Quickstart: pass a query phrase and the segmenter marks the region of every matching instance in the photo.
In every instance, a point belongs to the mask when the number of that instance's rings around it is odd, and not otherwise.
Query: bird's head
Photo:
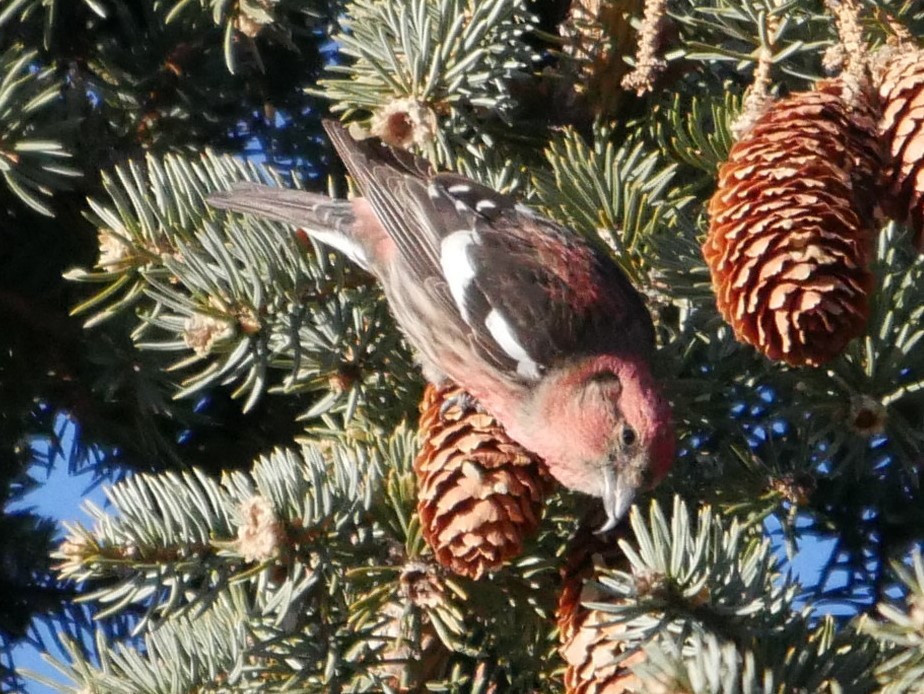
[[[532,421],[538,429],[528,434],[535,452],[544,457],[553,476],[569,488],[602,498],[608,519],[601,531],[613,528],[628,510],[639,490],[654,487],[667,473],[674,461],[675,443],[670,407],[653,380],[646,359],[600,356],[589,358],[547,376],[535,393]]]

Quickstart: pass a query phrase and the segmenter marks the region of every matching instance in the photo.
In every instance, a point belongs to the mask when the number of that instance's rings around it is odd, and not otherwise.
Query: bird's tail
[[[348,201],[336,200],[326,196],[306,191],[267,186],[249,182],[238,182],[228,191],[214,193],[208,197],[208,203],[213,207],[248,213],[312,230],[316,228],[348,233],[355,220],[352,207]]]
[[[213,207],[246,213],[293,225],[304,230],[319,241],[341,251],[356,263],[368,269],[368,261],[363,250],[353,237],[356,219],[352,205],[349,201],[333,199],[323,195],[306,191],[267,186],[249,182],[239,182],[228,191],[213,193],[206,200]]]

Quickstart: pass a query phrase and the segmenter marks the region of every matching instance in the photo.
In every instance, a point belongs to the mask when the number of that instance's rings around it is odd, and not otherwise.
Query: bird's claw
[[[466,391],[460,391],[455,394],[445,399],[439,408],[439,412],[441,420],[446,420],[449,413],[453,408],[458,408],[460,415],[469,412],[480,412],[484,411],[479,401]]]

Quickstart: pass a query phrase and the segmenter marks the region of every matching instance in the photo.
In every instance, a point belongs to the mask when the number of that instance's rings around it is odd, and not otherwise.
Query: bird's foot
[[[484,412],[483,408],[477,399],[466,391],[460,391],[444,400],[440,407],[439,413],[442,420],[455,419],[459,416],[469,412]]]

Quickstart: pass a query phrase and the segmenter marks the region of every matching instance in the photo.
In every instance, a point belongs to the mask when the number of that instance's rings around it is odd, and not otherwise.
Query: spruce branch
[[[195,230],[195,221],[206,215],[204,196],[219,186],[219,180],[254,179],[259,175],[233,158],[207,155],[200,164],[170,155],[161,162],[150,156],[143,165],[133,162],[102,174],[103,187],[110,200],[108,205],[91,198],[89,218],[99,228],[100,256],[95,271],[74,270],[68,273],[68,279],[106,285],[104,289],[73,309],[74,315],[94,311],[85,326],[92,327],[131,307],[143,296],[144,276],[166,275],[162,267],[163,258],[178,251],[172,238],[181,236],[192,242]]]
[[[145,634],[137,648],[132,644],[114,643],[98,632],[95,650],[102,656],[99,663],[94,662],[80,644],[70,640],[65,643],[69,662],[64,663],[49,657],[50,664],[70,681],[70,685],[61,690],[60,684],[35,674],[34,679],[52,686],[57,690],[79,694],[87,692],[123,692],[130,694],[158,691],[184,691],[221,692],[232,688],[236,691],[256,691],[277,690],[286,685],[285,671],[293,668],[285,660],[287,643],[282,639],[259,639],[273,629],[268,626],[259,626],[260,618],[238,588],[233,595],[221,597],[199,615],[179,617],[165,622],[158,630]],[[268,656],[266,642],[275,660],[275,667],[264,667],[257,656]],[[306,656],[312,649],[312,643],[301,643]],[[297,682],[308,677],[297,678],[289,675],[288,679]]]
[[[778,568],[767,541],[759,539],[736,521],[727,523],[715,517],[709,507],[701,508],[694,522],[683,500],[675,496],[672,513],[667,517],[656,502],[652,502],[647,520],[636,507],[630,517],[636,543],[621,540],[619,544],[631,564],[631,573],[616,572],[599,580],[606,595],[629,603],[618,607],[602,604],[598,607],[622,618],[640,620],[630,632],[640,639],[649,638],[662,627],[662,620],[655,616],[660,612],[668,623],[678,619],[689,627],[695,623],[726,638],[740,639],[781,627],[790,619],[796,588],[791,582],[778,583]],[[668,628],[676,633],[679,626]]]
[[[755,694],[781,694],[798,691],[838,694],[842,692],[872,692],[877,690],[867,671],[874,652],[868,639],[856,639],[856,635],[837,631],[833,618],[824,618],[815,628],[804,623],[782,635],[759,640],[743,649],[731,641],[725,641],[714,635],[695,632],[685,639],[663,639],[645,650],[646,660],[635,668],[652,689],[687,694],[738,694],[746,691]]]
[[[353,62],[329,67],[330,72],[344,76],[319,80],[320,94],[333,101],[333,110],[361,114],[372,133],[394,144],[414,143],[439,164],[450,167],[455,160],[454,152],[479,141],[490,147],[493,143],[484,123],[498,117],[506,121],[515,104],[510,92],[510,80],[531,66],[535,55],[524,39],[536,21],[522,0],[490,0],[481,3],[468,0],[414,0],[402,3],[357,0],[347,5],[340,32],[333,37]]]
[[[876,675],[884,694],[912,693],[919,690],[924,673],[924,561],[920,548],[916,548],[907,562],[893,562],[893,569],[903,585],[904,599],[900,601],[894,600],[880,602],[877,606],[880,618],[865,617],[860,624],[861,631],[876,638],[881,647],[881,658],[876,668]]]
[[[890,43],[897,39],[899,43],[903,41],[903,36],[908,37],[921,36],[924,25],[924,11],[918,3],[913,0],[899,0],[895,2],[891,2],[884,6],[880,2],[873,9],[874,26],[880,29]]]
[[[618,541],[631,566],[630,571],[604,570],[596,584],[600,597],[586,606],[607,615],[622,628],[618,634],[627,655],[643,647],[645,656],[630,667],[648,691],[688,692],[692,694],[728,692],[843,691],[846,686],[856,687],[855,692],[873,691],[868,668],[874,653],[870,642],[837,628],[832,618],[813,626],[808,611],[797,611],[794,605],[798,587],[790,577],[781,575],[769,544],[753,529],[748,531],[735,520],[726,521],[704,506],[693,521],[684,502],[675,496],[672,513],[667,517],[654,501],[646,519],[636,507],[629,519],[636,539]]]
[[[135,631],[146,629],[149,622],[204,609],[217,596],[236,583],[253,581],[267,601],[263,608],[268,613],[289,609],[290,600],[273,600],[273,595],[292,595],[293,585],[303,592],[315,583],[323,559],[325,542],[356,526],[358,516],[367,510],[380,479],[379,464],[370,452],[348,449],[340,445],[326,455],[317,446],[304,448],[301,455],[281,450],[257,461],[251,474],[231,473],[219,483],[196,471],[184,474],[137,475],[106,490],[116,515],[110,515],[89,503],[86,508],[96,521],[91,531],[79,525],[68,526],[69,536],[56,553],[62,577],[82,582],[115,579],[81,598],[106,605],[102,615],[114,614],[134,605],[144,611]],[[279,577],[263,569],[278,564],[278,573],[289,578],[283,589],[275,585]]]
[[[55,76],[56,69],[52,66],[38,67],[38,52],[24,49],[21,45],[13,45],[0,56],[0,172],[6,185],[15,196],[38,213],[49,216],[55,215],[46,202],[57,191],[72,188],[71,180],[81,175],[80,171],[66,163],[72,156],[62,143],[67,130],[75,124],[66,120],[60,122],[60,85]]]
[[[730,450],[744,453],[739,459],[790,461],[788,466],[771,465],[761,473],[758,468],[734,479],[758,482],[762,473],[766,481],[756,487],[739,484],[735,493],[758,514],[763,503],[801,499],[799,514],[777,513],[792,544],[805,536],[838,537],[835,549],[811,592],[856,606],[867,604],[873,596],[882,595],[894,582],[887,559],[907,550],[908,529],[921,523],[919,495],[920,415],[918,300],[912,297],[921,280],[919,262],[899,229],[891,225],[879,234],[875,244],[874,270],[877,277],[866,334],[849,345],[843,354],[824,369],[791,369],[752,359],[750,365],[741,348],[728,341],[728,332],[714,324],[708,301],[689,315],[687,339],[677,342],[685,363],[707,373],[711,383],[694,388],[700,374],[681,371],[675,383],[675,412],[694,412],[709,424],[691,423],[698,451],[680,478],[689,484],[704,475],[706,461],[718,460],[723,474],[737,468]],[[708,393],[720,393],[737,407],[743,389],[761,384],[772,384],[774,394],[748,435],[730,437],[732,449],[722,448],[722,438],[729,435],[729,412]],[[669,265],[666,285],[686,299],[695,299],[695,247],[685,251],[679,239],[667,239],[663,258],[673,250],[687,265],[688,278]],[[754,433],[776,429],[786,434],[773,438],[773,449],[753,437]],[[824,586],[838,572],[849,578],[842,590]],[[811,494],[797,493],[808,482]],[[701,493],[711,499],[712,492],[706,485]],[[717,449],[724,452],[716,456],[708,455]]]
[[[137,683],[155,677],[144,649],[174,649],[180,662],[195,664],[182,672],[181,681],[197,682],[208,691],[213,673],[209,657],[226,658],[220,685],[245,691],[262,681],[265,692],[300,686],[316,692],[332,686],[424,686],[453,689],[466,682],[525,690],[535,684],[552,655],[548,643],[549,615],[541,597],[552,594],[552,572],[525,563],[523,570],[479,584],[446,576],[428,555],[415,518],[413,474],[414,433],[400,426],[393,434],[364,442],[353,436],[305,447],[300,455],[283,450],[259,459],[250,473],[231,473],[217,483],[199,474],[139,476],[110,490],[114,516],[91,508],[97,520],[92,531],[76,525],[57,555],[64,575],[101,585],[85,597],[105,607],[104,616],[126,609],[142,611],[134,631],[144,634],[144,647],[134,654],[135,643],[117,649],[105,681],[116,691],[134,691]],[[85,683],[102,676],[79,655],[72,654],[70,677]],[[230,609],[243,631],[211,629],[212,614]],[[191,636],[202,641],[203,659],[183,650]],[[131,662],[136,673],[121,665]]]
[[[760,35],[762,44],[757,56],[753,80],[746,93],[742,103],[740,113],[730,127],[735,139],[739,139],[747,133],[770,105],[773,99],[771,93],[775,43],[780,29],[780,16],[768,12],[764,17],[764,25]]]
[[[43,27],[43,47],[48,50],[51,46],[55,32],[59,27],[58,19],[61,13],[60,3],[68,0],[4,0],[0,5],[0,27],[14,23],[26,24],[41,15]],[[120,0],[83,0],[81,4],[81,11],[104,19],[109,17],[113,11],[124,8]]]
[[[630,71],[631,55],[640,48],[643,33],[652,38],[654,43],[647,44],[644,50],[658,48],[658,29],[664,25],[656,20],[647,25],[654,32],[633,28],[635,17],[643,12],[643,0],[620,0],[616,2],[602,2],[598,0],[576,0],[570,3],[567,17],[558,26],[561,46],[556,73],[544,74],[551,79],[544,82],[550,98],[562,103],[561,112],[567,122],[574,122],[585,111],[600,117],[615,116],[627,102],[628,88],[622,83]],[[552,111],[558,116],[559,109]]]
[[[244,65],[241,54],[249,55],[261,72],[266,71],[256,39],[268,40],[285,46],[296,53],[298,46],[293,40],[292,33],[304,24],[312,25],[320,23],[330,9],[324,0],[306,3],[289,0],[169,0],[165,5],[165,23],[177,22],[194,14],[193,10],[197,9],[201,15],[210,15],[212,22],[222,29],[222,43],[225,63],[230,73],[235,74],[242,72]]]
[[[774,0],[714,0],[709,3],[693,3],[687,13],[679,12],[670,14],[678,23],[689,31],[689,39],[682,43],[682,52],[689,60],[730,64],[734,71],[728,75],[741,74],[747,66],[757,67],[760,62],[771,64],[783,73],[802,78],[822,76],[812,58],[830,41],[820,33],[826,19],[821,15],[814,14],[795,1],[781,2]]]
[[[404,414],[402,395],[416,392],[419,378],[382,301],[379,290],[366,275],[313,241],[306,243],[282,224],[219,213],[205,206],[204,197],[239,180],[281,180],[270,171],[229,158],[208,154],[196,160],[174,155],[130,163],[102,177],[110,203],[91,200],[91,218],[100,229],[100,257],[96,271],[71,271],[69,279],[104,284],[104,288],[75,309],[75,313],[93,312],[85,325],[89,328],[122,313],[133,312],[137,322],[131,336],[138,348],[179,354],[168,369],[185,374],[174,396],[189,397],[215,385],[234,386],[234,396],[245,398],[245,412],[268,390],[310,394],[314,400],[304,416],[312,419],[329,412],[350,419],[360,406],[382,421],[396,422]]]
[[[655,135],[663,151],[674,159],[709,175],[710,179],[714,177],[719,165],[726,159],[734,141],[731,126],[742,107],[742,98],[729,89],[721,98],[704,98],[700,96],[685,98],[675,95],[671,104],[662,110],[661,117],[655,120]]]
[[[549,145],[546,154],[551,170],[534,174],[534,182],[539,200],[552,217],[590,237],[598,237],[611,248],[616,259],[631,278],[643,285],[647,246],[652,235],[664,222],[667,211],[665,203],[674,172],[673,165],[664,166],[656,153],[646,151],[644,143],[629,141],[616,147],[610,127],[600,126],[595,129],[593,143],[588,145],[574,129],[567,129]]]
[[[535,162],[524,157],[521,149],[504,147],[499,142],[493,146],[470,146],[458,152],[452,169],[492,189],[500,192],[513,195],[520,199],[529,200],[535,196],[535,188],[529,172]]]

